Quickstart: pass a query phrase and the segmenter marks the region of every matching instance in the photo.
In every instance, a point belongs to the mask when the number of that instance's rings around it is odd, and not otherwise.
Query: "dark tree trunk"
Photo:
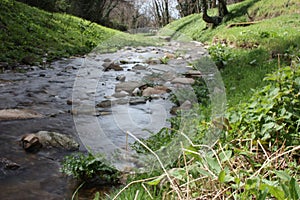
[[[201,0],[202,12],[203,13],[202,18],[206,23],[213,24],[213,26],[216,26],[220,24],[222,20],[222,18],[218,16],[212,17],[207,14],[208,7],[207,2],[206,0]]]
[[[218,3],[219,1],[218,6],[218,11],[219,17],[223,17],[222,18],[229,13],[228,8],[227,10],[226,0],[219,0]]]

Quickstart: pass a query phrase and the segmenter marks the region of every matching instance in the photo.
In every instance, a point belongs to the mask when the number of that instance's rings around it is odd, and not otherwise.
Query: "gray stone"
[[[133,81],[127,81],[129,82],[125,82],[117,83],[115,87],[115,91],[118,92],[125,91],[131,94],[135,88],[138,88],[142,86],[144,84],[139,82]]]
[[[44,117],[43,115],[31,110],[21,109],[3,109],[5,110],[0,110],[0,121],[3,120],[8,120],[25,119],[40,118]]]
[[[39,131],[36,135],[39,139],[40,143],[45,147],[53,147],[62,148],[68,150],[78,150],[79,148],[79,144],[72,138],[66,135],[55,132],[45,131]]]
[[[194,79],[190,78],[188,78],[178,77],[174,79],[170,82],[173,84],[192,84],[196,81]]]
[[[122,92],[118,92],[112,95],[113,97],[118,98],[122,98],[130,95],[129,94],[129,93],[125,91],[120,91]]]
[[[129,103],[131,105],[144,104],[148,101],[143,97],[133,97],[135,98],[130,98]]]
[[[36,133],[25,134],[21,139],[21,143],[24,150],[32,152],[38,151],[40,148],[45,147],[51,147],[62,148],[68,150],[78,150],[79,148],[79,144],[72,138],[63,134],[57,133],[58,132],[44,131],[40,131]]]
[[[116,77],[116,81],[117,80],[121,82],[124,82],[126,80],[126,76],[122,75],[120,75]]]
[[[104,67],[104,71],[108,71],[112,70],[117,71],[123,71],[123,68],[118,64],[116,64],[112,62],[113,63],[106,64],[108,63],[104,63],[102,66]]]

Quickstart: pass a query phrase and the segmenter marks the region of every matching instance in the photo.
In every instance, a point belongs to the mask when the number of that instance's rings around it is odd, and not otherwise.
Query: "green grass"
[[[143,194],[138,198],[151,199],[150,195],[146,191],[152,194],[161,194],[158,199],[211,199],[219,197],[218,199],[300,199],[300,186],[299,149],[299,104],[300,33],[299,14],[300,2],[296,0],[247,0],[241,3],[229,6],[231,13],[225,20],[223,24],[213,29],[207,28],[200,15],[194,14],[173,22],[162,29],[159,34],[170,35],[174,39],[191,38],[210,45],[209,51],[213,60],[225,62],[225,67],[220,70],[227,90],[226,92],[229,104],[225,120],[220,120],[222,135],[217,144],[207,153],[202,153],[201,141],[204,134],[209,133],[208,129],[217,126],[213,121],[209,120],[198,122],[177,123],[174,127],[179,126],[188,128],[182,132],[197,131],[197,138],[190,138],[193,144],[182,149],[182,154],[174,166],[169,166],[169,173],[171,180],[155,178],[151,173],[146,177],[152,177],[156,180],[151,182],[152,187],[146,189],[142,187],[141,182],[148,186],[150,182],[138,177],[132,182],[128,181],[128,188],[122,192],[118,199],[126,199],[129,195],[132,199],[138,193]],[[253,20],[259,20],[259,23],[250,26],[227,28],[228,24],[250,21],[247,12]],[[146,144],[151,148],[156,146],[156,141],[147,140]],[[180,192],[175,192],[178,185]],[[176,124],[177,117],[173,119]],[[288,7],[282,7],[288,3]],[[110,196],[116,196],[116,192]],[[194,120],[199,119],[198,115]],[[211,14],[217,12],[213,10]]]
[[[270,0],[259,1],[257,0],[247,0],[243,2],[229,6],[230,15],[225,18],[223,24],[213,29],[207,28],[201,17],[201,14],[194,14],[173,22],[162,29],[160,33],[164,35],[173,35],[175,40],[180,34],[186,35],[193,39],[210,45],[214,45],[220,43],[225,44],[231,56],[230,60],[226,60],[227,64],[225,68],[221,71],[224,83],[227,89],[227,94],[229,105],[234,105],[244,100],[248,99],[251,95],[251,89],[263,86],[262,80],[265,75],[275,69],[277,65],[277,55],[281,54],[280,58],[282,62],[289,61],[291,57],[300,55],[300,14],[300,3],[296,0],[285,1],[279,0],[274,1]],[[227,28],[229,24],[249,21],[249,16],[258,23],[253,25],[242,27],[243,26]],[[211,16],[216,13],[216,9],[210,11]]]
[[[98,45],[102,45],[105,50],[118,48],[125,45],[144,45],[149,44],[153,45],[153,41],[140,37],[136,37],[111,29],[110,29],[80,18],[65,14],[55,13],[50,13],[18,2],[13,0],[1,0],[0,3],[0,52],[0,62],[6,62],[10,64],[20,63],[25,60],[26,64],[37,64],[42,62],[42,58],[47,54],[47,60],[50,61],[61,58],[79,54],[81,55],[89,52]],[[114,40],[110,40],[113,36]]]

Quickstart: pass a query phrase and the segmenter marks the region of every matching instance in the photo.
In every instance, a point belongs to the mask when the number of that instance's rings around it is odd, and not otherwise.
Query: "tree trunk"
[[[216,26],[220,24],[222,20],[222,18],[218,17],[212,17],[207,14],[207,8],[208,10],[207,1],[205,0],[201,0],[202,12],[203,13],[202,18],[206,23],[213,24],[213,26]]]
[[[227,10],[226,0],[218,0],[219,4],[218,2],[218,9],[219,17],[223,17],[222,18],[229,13],[228,8]]]

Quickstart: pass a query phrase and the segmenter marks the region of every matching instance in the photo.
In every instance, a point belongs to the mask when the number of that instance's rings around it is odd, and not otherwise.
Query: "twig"
[[[139,192],[139,190],[136,191],[138,192],[136,192],[134,200],[137,200]]]
[[[85,181],[81,183],[76,189],[73,194],[71,199],[74,200],[76,195],[81,188],[85,183]]]
[[[186,170],[187,180],[187,187],[186,191],[187,189],[186,194],[187,192],[186,196],[187,194],[187,200],[188,200],[190,199],[189,194],[189,186],[190,182],[189,177],[189,172],[186,159],[185,150],[183,147],[182,141],[181,143],[180,141],[182,151],[183,153],[183,157]]]
[[[267,153],[262,145],[258,139],[257,141],[259,145],[263,151],[267,158],[267,161],[271,160],[270,159]]]
[[[152,195],[151,194],[144,184],[143,182],[142,185],[142,186],[146,192],[147,192],[151,199],[153,199]]]
[[[213,199],[212,200],[218,199],[216,198],[218,197],[223,193],[232,187],[228,187],[223,190],[217,193]]]
[[[145,179],[133,181],[128,184],[124,187],[116,194],[112,200],[114,200],[125,190],[133,184],[138,183],[139,183],[152,180],[158,178],[158,176],[154,177],[153,177]]]
[[[280,157],[290,153],[292,152],[300,149],[300,145],[298,146],[297,146],[292,149],[278,155],[270,159],[265,161],[259,170],[256,171],[249,179],[250,179],[258,175],[262,169],[263,169],[269,164],[273,161]]]

